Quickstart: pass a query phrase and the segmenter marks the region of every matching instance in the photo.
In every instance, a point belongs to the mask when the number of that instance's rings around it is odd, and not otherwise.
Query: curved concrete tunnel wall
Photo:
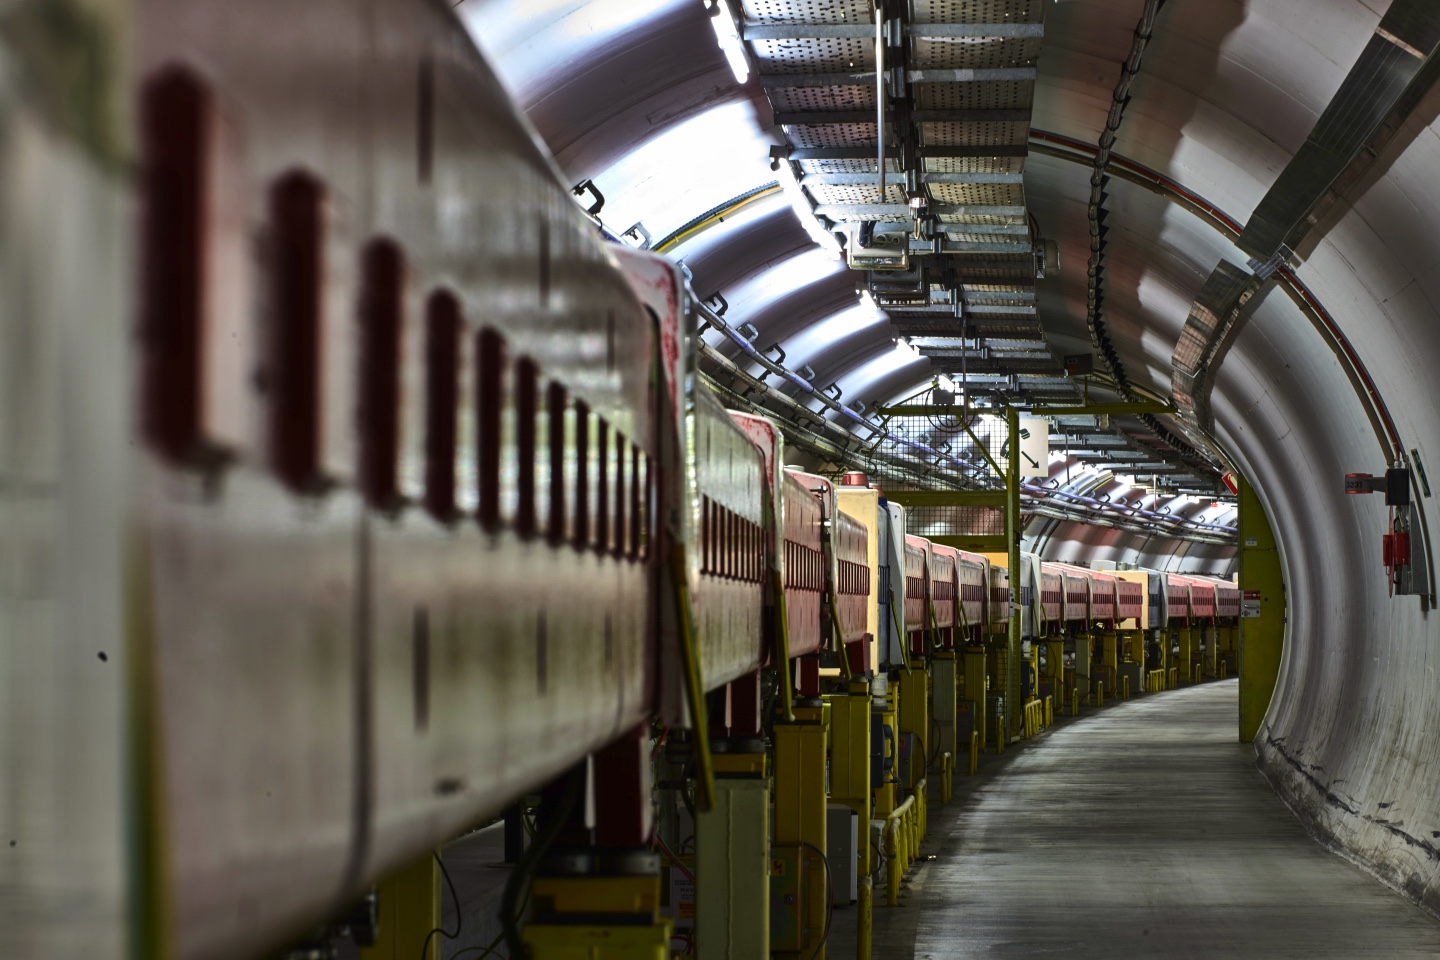
[[[1440,911],[1440,688],[1434,673],[1440,642],[1440,615],[1424,612],[1416,597],[1388,598],[1379,551],[1387,513],[1380,497],[1344,497],[1341,478],[1351,471],[1381,472],[1387,461],[1359,395],[1326,340],[1285,291],[1271,288],[1243,328],[1219,370],[1213,399],[1216,437],[1263,501],[1278,542],[1288,595],[1287,638],[1277,690],[1257,741],[1262,769],[1295,812],[1321,839],[1432,909]],[[1389,6],[1386,0],[1169,0],[1160,16],[1114,151],[1153,169],[1243,222],[1303,141]],[[1374,380],[1404,444],[1440,477],[1440,181],[1439,94],[1431,92],[1380,159],[1368,181],[1319,225],[1296,273],[1334,318]],[[1226,235],[1158,194],[1116,179],[1107,267],[1116,344],[1134,382],[1169,394],[1170,356],[1190,303],[1219,257],[1245,263]],[[1065,0],[1051,9],[1038,85],[1034,126],[1092,145],[1099,134],[1140,7],[1138,0]],[[1084,320],[1087,168],[1036,154],[1026,188],[1044,232],[1062,245],[1062,275],[1039,286],[1042,319],[1059,348],[1089,349]],[[1153,566],[1227,573],[1232,560],[1224,549],[1053,520],[1034,527],[1042,553],[1074,559],[1126,559]],[[589,141],[604,132],[592,126],[560,152],[567,175],[583,176],[640,135],[630,120],[667,115],[669,100],[636,88],[616,144]],[[724,83],[722,61],[712,52],[708,65],[692,62],[672,110],[686,116],[710,100],[754,96]],[[929,378],[921,364],[872,383],[865,395],[887,397]],[[578,87],[559,78],[526,102],[540,104]],[[563,102],[543,103],[546,135],[570,112]],[[713,257],[749,274],[747,251],[715,250]],[[692,12],[661,2],[665,36]],[[846,379],[848,359],[827,357],[822,382]],[[777,315],[760,332],[764,344],[774,342],[785,319]],[[1418,503],[1439,532],[1434,499]],[[869,354],[856,342],[846,357]]]

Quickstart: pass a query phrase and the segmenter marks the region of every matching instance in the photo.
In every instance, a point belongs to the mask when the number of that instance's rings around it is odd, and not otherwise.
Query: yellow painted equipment
[[[970,704],[972,727],[982,747],[987,738],[986,726],[987,720],[986,700],[987,696],[988,677],[986,669],[986,654],[984,646],[971,646],[965,648],[963,656],[963,699]]]
[[[1028,739],[1038,735],[1047,726],[1046,719],[1046,705],[1044,701],[1038,700],[1031,700],[1025,704],[1024,729],[1024,736]]]
[[[1046,656],[1046,670],[1044,678],[1052,695],[1063,703],[1064,693],[1064,665],[1063,638],[1058,636],[1047,636],[1038,642],[1044,644]]]
[[[830,906],[825,864],[827,829],[826,759],[829,710],[821,701],[797,701],[794,707],[795,722],[777,721],[774,726],[774,832],[772,840],[770,888],[771,901],[770,932],[771,954],[776,957],[797,957],[801,960],[824,960],[825,951],[822,939]]]
[[[913,789],[914,784],[924,777],[926,764],[931,752],[933,736],[929,706],[929,663],[925,658],[911,655],[912,670],[900,670],[900,677],[892,682],[892,695],[898,699],[899,721],[899,735],[912,734],[918,756],[911,756],[908,767],[908,782],[901,782],[901,788]]]
[[[1093,637],[1089,630],[1074,633],[1074,684],[1078,691],[1082,703],[1091,703],[1094,691],[1094,678],[1093,674],[1094,660],[1093,652],[1094,648]]]
[[[956,656],[953,650],[936,651],[929,663],[931,678],[931,715],[933,719],[933,739],[928,756],[947,753],[953,756],[956,751],[957,699]]]
[[[545,916],[547,922],[526,924],[521,935],[532,960],[667,960],[672,930],[670,919],[660,916],[660,877],[656,874],[637,876],[611,876],[535,877],[531,890],[533,912]],[[596,922],[593,918],[599,913],[615,918],[607,922]],[[575,916],[576,922],[563,922],[566,915]]]
[[[880,635],[878,592],[880,584],[879,509],[880,491],[865,487],[837,486],[838,508],[864,525],[867,534],[869,577],[871,588],[870,601],[867,605],[867,632],[871,638],[868,644],[867,662],[871,671],[879,671],[877,639]]]
[[[1118,633],[1112,630],[1101,631],[1100,641],[1101,645],[1101,659],[1102,679],[1109,684],[1112,691],[1118,688],[1119,664]]]
[[[1286,605],[1286,594],[1276,542],[1264,509],[1248,482],[1240,480],[1238,531],[1240,550],[1240,585],[1242,592],[1242,614],[1237,655],[1239,679],[1239,740],[1249,742],[1255,738],[1269,705],[1278,675],[1284,640]]]
[[[916,785],[914,793],[909,797],[886,818],[884,832],[885,851],[888,859],[887,880],[887,906],[897,906],[901,882],[905,873],[919,852],[919,845],[925,834],[927,823],[926,803],[927,781],[923,779]]]
[[[1180,627],[1178,635],[1178,650],[1176,656],[1176,667],[1179,672],[1178,681],[1188,684],[1195,682],[1192,670],[1193,642],[1193,634],[1192,627],[1187,623]]]
[[[831,721],[830,730],[830,797],[833,802],[845,804],[855,810],[862,833],[857,852],[857,960],[867,960],[870,955],[874,865],[868,831],[872,816],[871,761],[871,719],[872,700],[868,682],[856,680],[847,684],[847,694],[828,697]],[[758,953],[746,956],[762,956]]]
[[[441,876],[438,861],[428,851],[424,856],[382,881],[378,888],[378,914],[379,928],[376,945],[360,950],[362,960],[416,960],[439,960],[441,953],[440,937],[430,937],[430,932],[440,926],[441,912]],[[429,947],[425,948],[427,937],[430,941]]]

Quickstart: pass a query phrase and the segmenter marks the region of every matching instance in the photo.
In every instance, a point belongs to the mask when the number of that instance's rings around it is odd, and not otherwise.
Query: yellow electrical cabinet
[[[868,487],[850,486],[836,486],[839,509],[863,525],[867,535],[867,550],[869,570],[870,596],[867,606],[867,632],[870,638],[868,664],[871,672],[878,671],[878,646],[877,639],[880,635],[879,619],[880,557],[880,491]]]

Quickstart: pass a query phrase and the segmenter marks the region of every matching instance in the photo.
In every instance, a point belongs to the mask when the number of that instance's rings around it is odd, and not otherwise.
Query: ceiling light
[[[921,358],[921,353],[904,338],[897,338],[895,341],[897,351],[905,355],[910,359],[917,360]]]
[[[729,0],[714,0],[710,9],[710,15],[712,26],[716,34],[719,47],[725,55],[737,82],[743,85],[749,78],[749,67],[743,43],[736,26],[736,19]]]
[[[791,162],[782,156],[778,158],[777,171],[785,194],[805,230],[817,244],[835,259],[840,259],[840,247],[836,238],[821,225],[796,177]]]

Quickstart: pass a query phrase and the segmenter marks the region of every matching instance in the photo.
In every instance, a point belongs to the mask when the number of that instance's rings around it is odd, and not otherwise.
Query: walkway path
[[[969,797],[932,810],[930,848],[938,857],[917,872],[908,901],[908,923],[887,926],[913,929],[915,959],[1028,957],[1113,958],[1399,958],[1440,956],[1440,922],[1311,840],[1255,769],[1253,747],[1235,742],[1237,685],[1230,680],[1141,698],[1060,727],[1017,754]],[[893,941],[875,954],[893,957],[909,952]]]

